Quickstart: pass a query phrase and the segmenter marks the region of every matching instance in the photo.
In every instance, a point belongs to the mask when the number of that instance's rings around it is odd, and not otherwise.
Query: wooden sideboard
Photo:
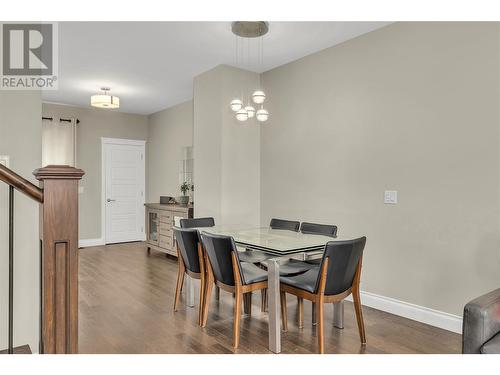
[[[158,251],[163,252],[170,255],[177,256],[177,252],[174,243],[174,239],[172,227],[175,225],[175,218],[193,218],[193,205],[146,203],[148,204],[145,204],[146,210],[146,228],[148,251],[152,249]]]

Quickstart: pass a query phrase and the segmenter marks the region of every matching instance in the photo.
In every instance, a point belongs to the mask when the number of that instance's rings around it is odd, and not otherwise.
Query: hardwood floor
[[[204,329],[198,326],[198,293],[199,281],[195,281],[195,308],[186,307],[183,294],[177,313],[173,312],[177,266],[177,261],[153,250],[148,256],[144,243],[134,243],[80,249],[79,330],[79,353],[268,353],[267,313],[260,312],[260,294],[254,294],[252,314],[241,319],[241,335],[239,348],[235,351],[231,348],[232,338],[233,304],[232,295],[222,291],[219,303],[212,297],[207,325]],[[346,301],[345,316],[345,327],[342,331],[332,326],[332,305],[325,306],[325,353],[459,353],[461,348],[460,335],[363,306],[367,340],[366,348],[360,345],[353,305]],[[311,323],[311,305],[305,300],[304,329],[299,329],[297,325],[297,299],[288,295],[288,332],[282,335],[282,353],[317,353],[318,348],[315,330]]]
[[[14,353],[12,354],[32,354],[31,347],[30,349],[29,345],[22,345],[24,346],[19,346],[14,348]],[[0,354],[8,354],[8,350],[6,349],[1,351],[0,350]]]

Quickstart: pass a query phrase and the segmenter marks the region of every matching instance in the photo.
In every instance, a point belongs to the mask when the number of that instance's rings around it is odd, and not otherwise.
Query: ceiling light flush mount
[[[267,34],[269,30],[269,24],[264,21],[236,21],[231,24],[232,33],[236,36],[235,44],[236,48],[235,58],[235,66],[239,65],[240,60],[238,55],[242,54],[241,63],[244,63],[245,52],[243,50],[246,44],[248,62],[250,62],[251,47],[250,39],[260,38],[257,40],[258,60],[263,69],[263,36]],[[241,92],[241,98],[236,98],[231,101],[230,106],[231,110],[235,112],[235,116],[238,121],[244,122],[255,117],[259,122],[263,122],[267,121],[269,117],[269,112],[262,106],[266,99],[266,95],[263,90],[259,87],[246,97]],[[257,110],[250,101],[260,106]]]
[[[91,106],[93,107],[109,109],[118,109],[120,106],[120,102],[119,97],[113,96],[109,94],[110,88],[106,87],[102,87],[101,89],[104,93],[91,96]]]

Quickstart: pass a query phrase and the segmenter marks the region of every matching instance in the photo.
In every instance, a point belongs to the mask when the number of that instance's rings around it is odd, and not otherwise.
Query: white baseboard
[[[99,238],[95,239],[83,239],[79,240],[79,247],[82,248],[96,246],[100,246],[105,245],[105,240],[102,238]]]
[[[462,333],[462,317],[406,302],[368,292],[361,291],[361,301],[363,305],[410,319],[460,334]],[[352,301],[352,295],[347,298]]]

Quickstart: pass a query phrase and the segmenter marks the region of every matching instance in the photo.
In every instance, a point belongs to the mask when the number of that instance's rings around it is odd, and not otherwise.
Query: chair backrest
[[[207,227],[211,227],[215,226],[215,222],[213,217],[205,217],[203,218],[186,218],[180,219],[180,224],[181,228],[192,228]]]
[[[362,237],[357,239],[342,241],[330,241],[325,246],[325,251],[321,262],[320,269],[322,269],[324,263],[327,258],[329,258],[324,295],[334,295],[339,294],[351,288],[354,279],[358,264],[362,256],[366,241],[366,237]],[[319,272],[315,290],[318,291],[321,273]]]
[[[195,229],[188,229],[173,227],[173,231],[179,248],[180,254],[184,263],[186,268],[190,271],[196,273],[200,273],[200,267],[198,249],[198,231]]]
[[[300,228],[300,232],[307,234],[316,234],[328,236],[332,237],[336,237],[337,233],[337,226],[333,225],[329,225],[319,224],[314,223],[302,222]]]
[[[200,236],[205,250],[211,265],[214,276],[216,280],[230,286],[234,286],[235,284],[233,267],[232,262],[232,254],[234,251],[242,280],[240,281],[244,284],[243,274],[241,268],[239,260],[237,248],[233,238],[229,236],[216,235],[205,232],[201,232]]]
[[[269,225],[271,229],[277,229],[288,230],[298,232],[300,224],[300,222],[298,221],[292,221],[280,219],[272,218]]]

